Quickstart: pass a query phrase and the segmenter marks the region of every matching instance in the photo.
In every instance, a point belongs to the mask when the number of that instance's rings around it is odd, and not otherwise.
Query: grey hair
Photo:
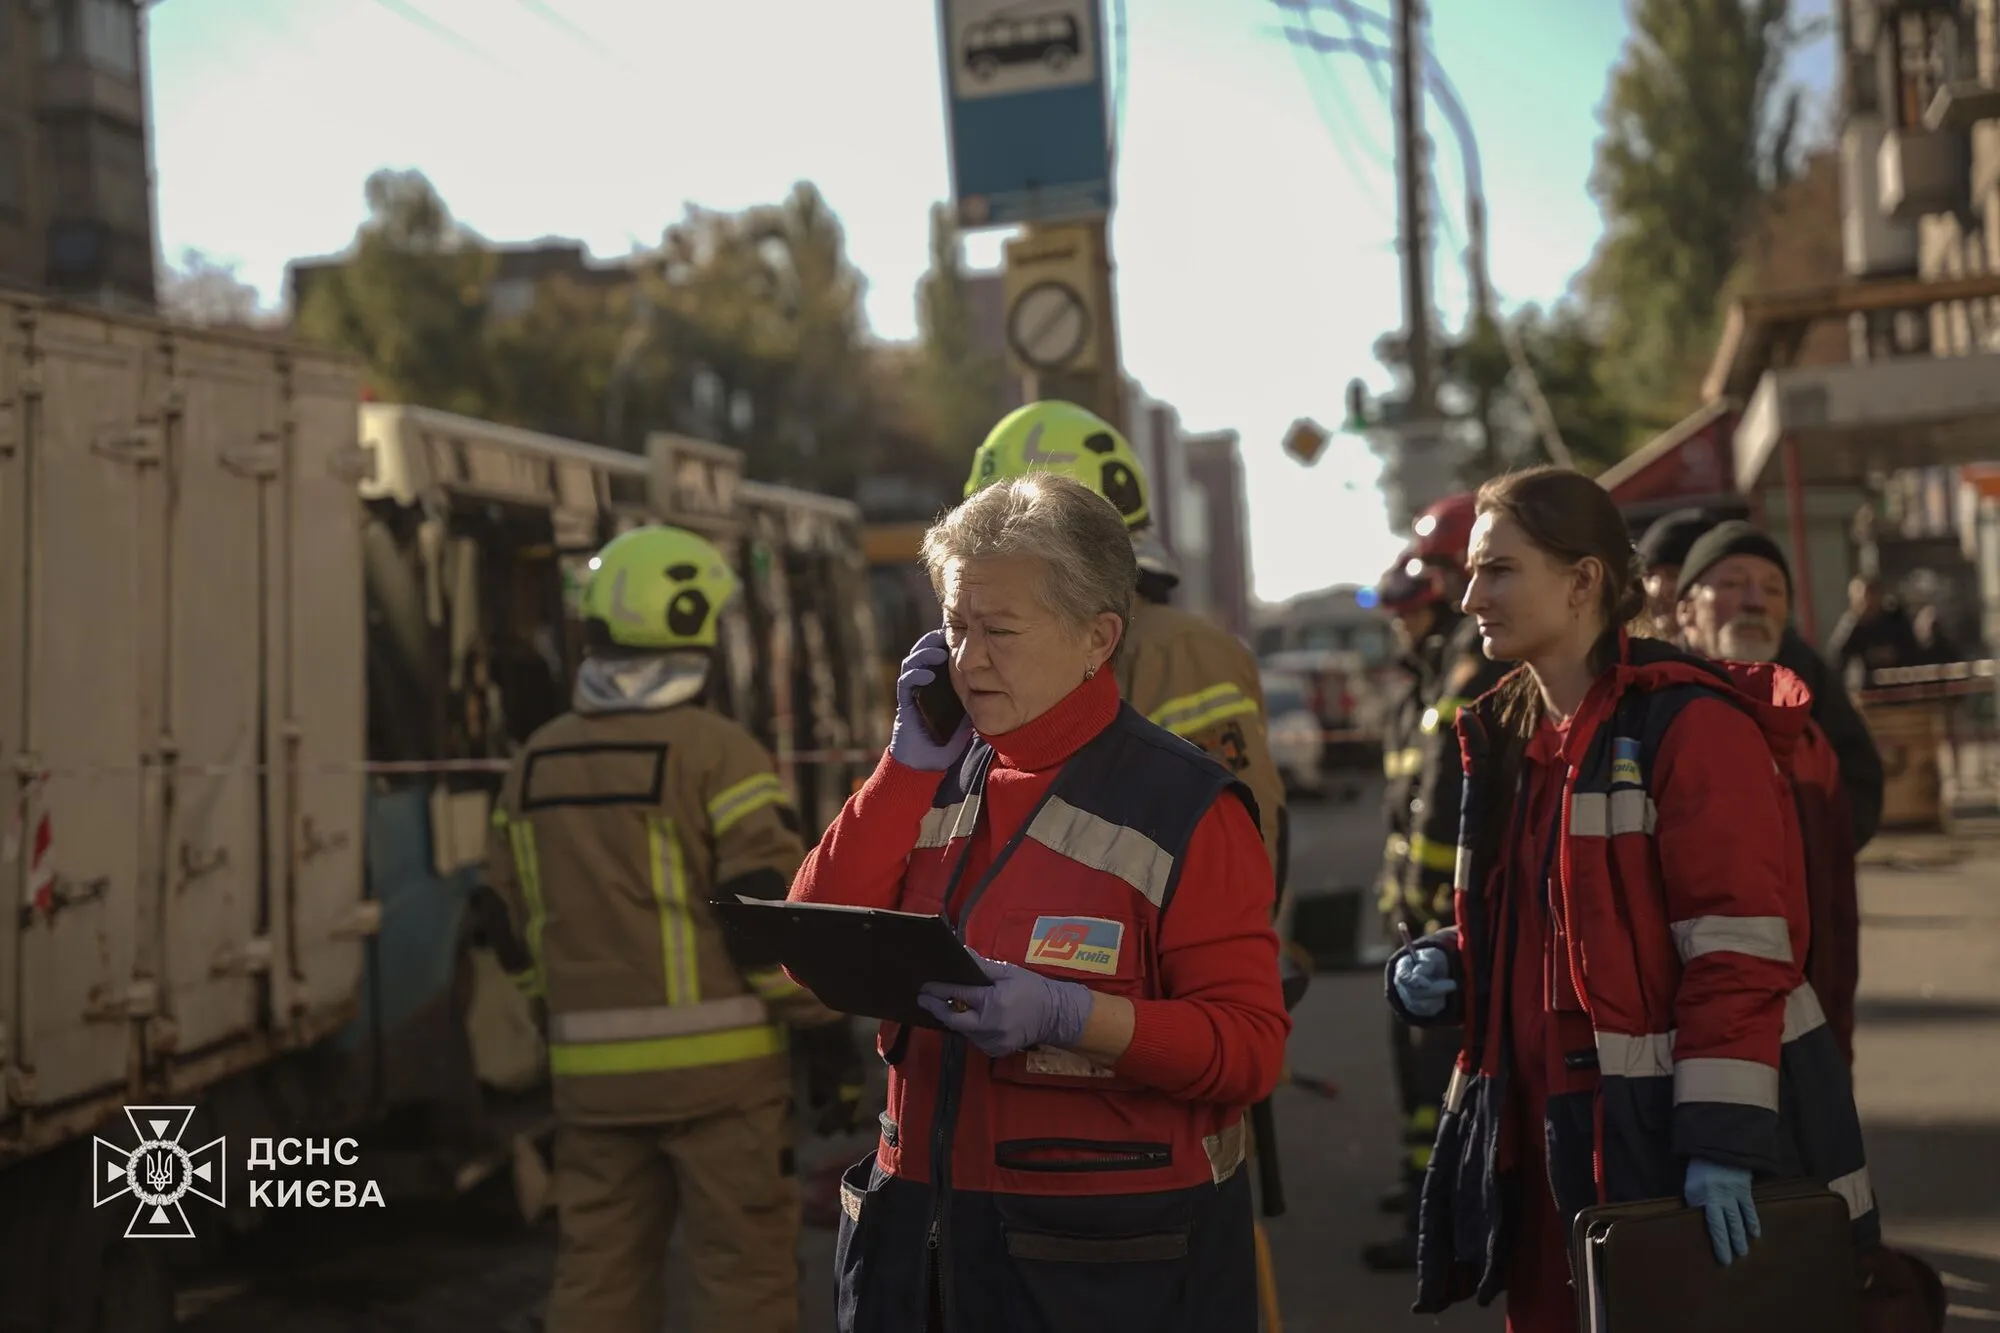
[[[1038,581],[1037,602],[1064,623],[1080,631],[1104,611],[1118,615],[1121,623],[1120,650],[1129,624],[1139,568],[1124,520],[1115,507],[1095,491],[1065,475],[1038,471],[986,486],[933,524],[924,536],[920,555],[935,592],[943,600],[945,568],[953,561],[1031,554],[1042,562],[1043,576]]]

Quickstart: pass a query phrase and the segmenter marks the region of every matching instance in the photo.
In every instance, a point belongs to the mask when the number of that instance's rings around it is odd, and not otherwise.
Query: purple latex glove
[[[1083,984],[1051,980],[1026,968],[982,958],[981,967],[994,983],[987,987],[942,983],[927,983],[919,990],[918,1003],[950,1030],[960,1033],[990,1057],[997,1059],[1033,1046],[1046,1045],[1066,1050],[1080,1040],[1093,1003],[1093,993]],[[960,1011],[952,1007],[954,1000],[965,1007]]]
[[[889,749],[895,761],[914,769],[939,772],[949,769],[968,748],[973,731],[969,719],[962,722],[949,740],[941,745],[930,736],[915,706],[916,693],[937,678],[937,672],[947,670],[948,651],[942,629],[931,631],[920,638],[903,661],[895,690],[896,704]]]

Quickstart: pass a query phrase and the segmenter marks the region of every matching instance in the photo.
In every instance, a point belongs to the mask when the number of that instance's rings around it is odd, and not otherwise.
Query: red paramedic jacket
[[[1444,948],[1459,984],[1442,1013],[1422,1018],[1389,999],[1404,1020],[1420,1026],[1461,1024],[1466,1037],[1424,1188],[1417,1313],[1434,1313],[1467,1296],[1489,1302],[1503,1286],[1511,1244],[1500,1148],[1515,1132],[1541,1135],[1562,1233],[1585,1205],[1679,1196],[1690,1158],[1749,1169],[1762,1179],[1817,1179],[1847,1200],[1858,1248],[1876,1243],[1880,1233],[1848,1071],[1804,967],[1810,938],[1808,895],[1791,777],[1810,703],[1802,683],[1781,667],[1710,663],[1661,644],[1620,636],[1619,660],[1598,680],[1570,724],[1556,760],[1564,775],[1550,909],[1556,924],[1547,958],[1509,959],[1508,890],[1510,860],[1525,805],[1496,782],[1497,691],[1460,713],[1466,816],[1459,857],[1457,925],[1414,946]],[[1583,1021],[1559,1025],[1563,1073],[1553,1078],[1541,1126],[1510,1123],[1509,1063],[1494,1009],[1512,992],[1511,967],[1543,966],[1554,979],[1555,1011]],[[1506,822],[1499,846],[1483,846],[1487,810]]]
[[[985,760],[984,784],[962,778],[972,763],[943,774],[910,769],[887,755],[802,864],[791,899],[929,912],[939,910],[947,887],[966,943],[980,954],[1133,1001],[1135,1032],[1126,1054],[1108,1071],[1061,1051],[1029,1052],[993,1061],[968,1044],[949,1131],[952,1145],[947,1182],[952,1189],[1047,1195],[1086,1195],[1175,1189],[1227,1179],[1243,1156],[1243,1111],[1274,1089],[1290,1027],[1278,980],[1278,940],[1269,922],[1276,885],[1251,806],[1228,795],[1233,781],[1201,753],[1122,708],[1113,676],[1100,672],[1033,723],[975,744],[972,760]],[[892,1063],[879,1162],[884,1171],[913,1182],[940,1183],[931,1156],[933,1121],[945,1072],[942,1034],[884,1024],[877,1047]],[[1185,805],[1190,773],[1211,786],[1178,859],[1161,846],[1175,839],[1097,814],[1155,782]],[[1090,769],[1085,749],[1140,759],[1078,789],[1077,777]],[[997,875],[984,882],[997,852],[1025,830]]]

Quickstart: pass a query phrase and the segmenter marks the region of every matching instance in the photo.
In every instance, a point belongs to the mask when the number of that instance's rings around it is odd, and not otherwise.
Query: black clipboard
[[[839,1012],[939,1030],[943,1027],[917,1003],[917,991],[926,982],[991,985],[973,952],[958,939],[944,916],[829,904],[796,903],[740,897],[710,903],[726,931],[763,957],[774,957],[827,1007]]]

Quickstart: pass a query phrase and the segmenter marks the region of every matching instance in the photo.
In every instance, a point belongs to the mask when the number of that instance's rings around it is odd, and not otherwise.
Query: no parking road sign
[[[1083,373],[1097,369],[1101,320],[1095,304],[1097,251],[1090,229],[1081,226],[1039,228],[1035,234],[1010,241],[1005,248],[1004,294],[1006,305],[1005,331],[1009,367],[1017,374]]]

